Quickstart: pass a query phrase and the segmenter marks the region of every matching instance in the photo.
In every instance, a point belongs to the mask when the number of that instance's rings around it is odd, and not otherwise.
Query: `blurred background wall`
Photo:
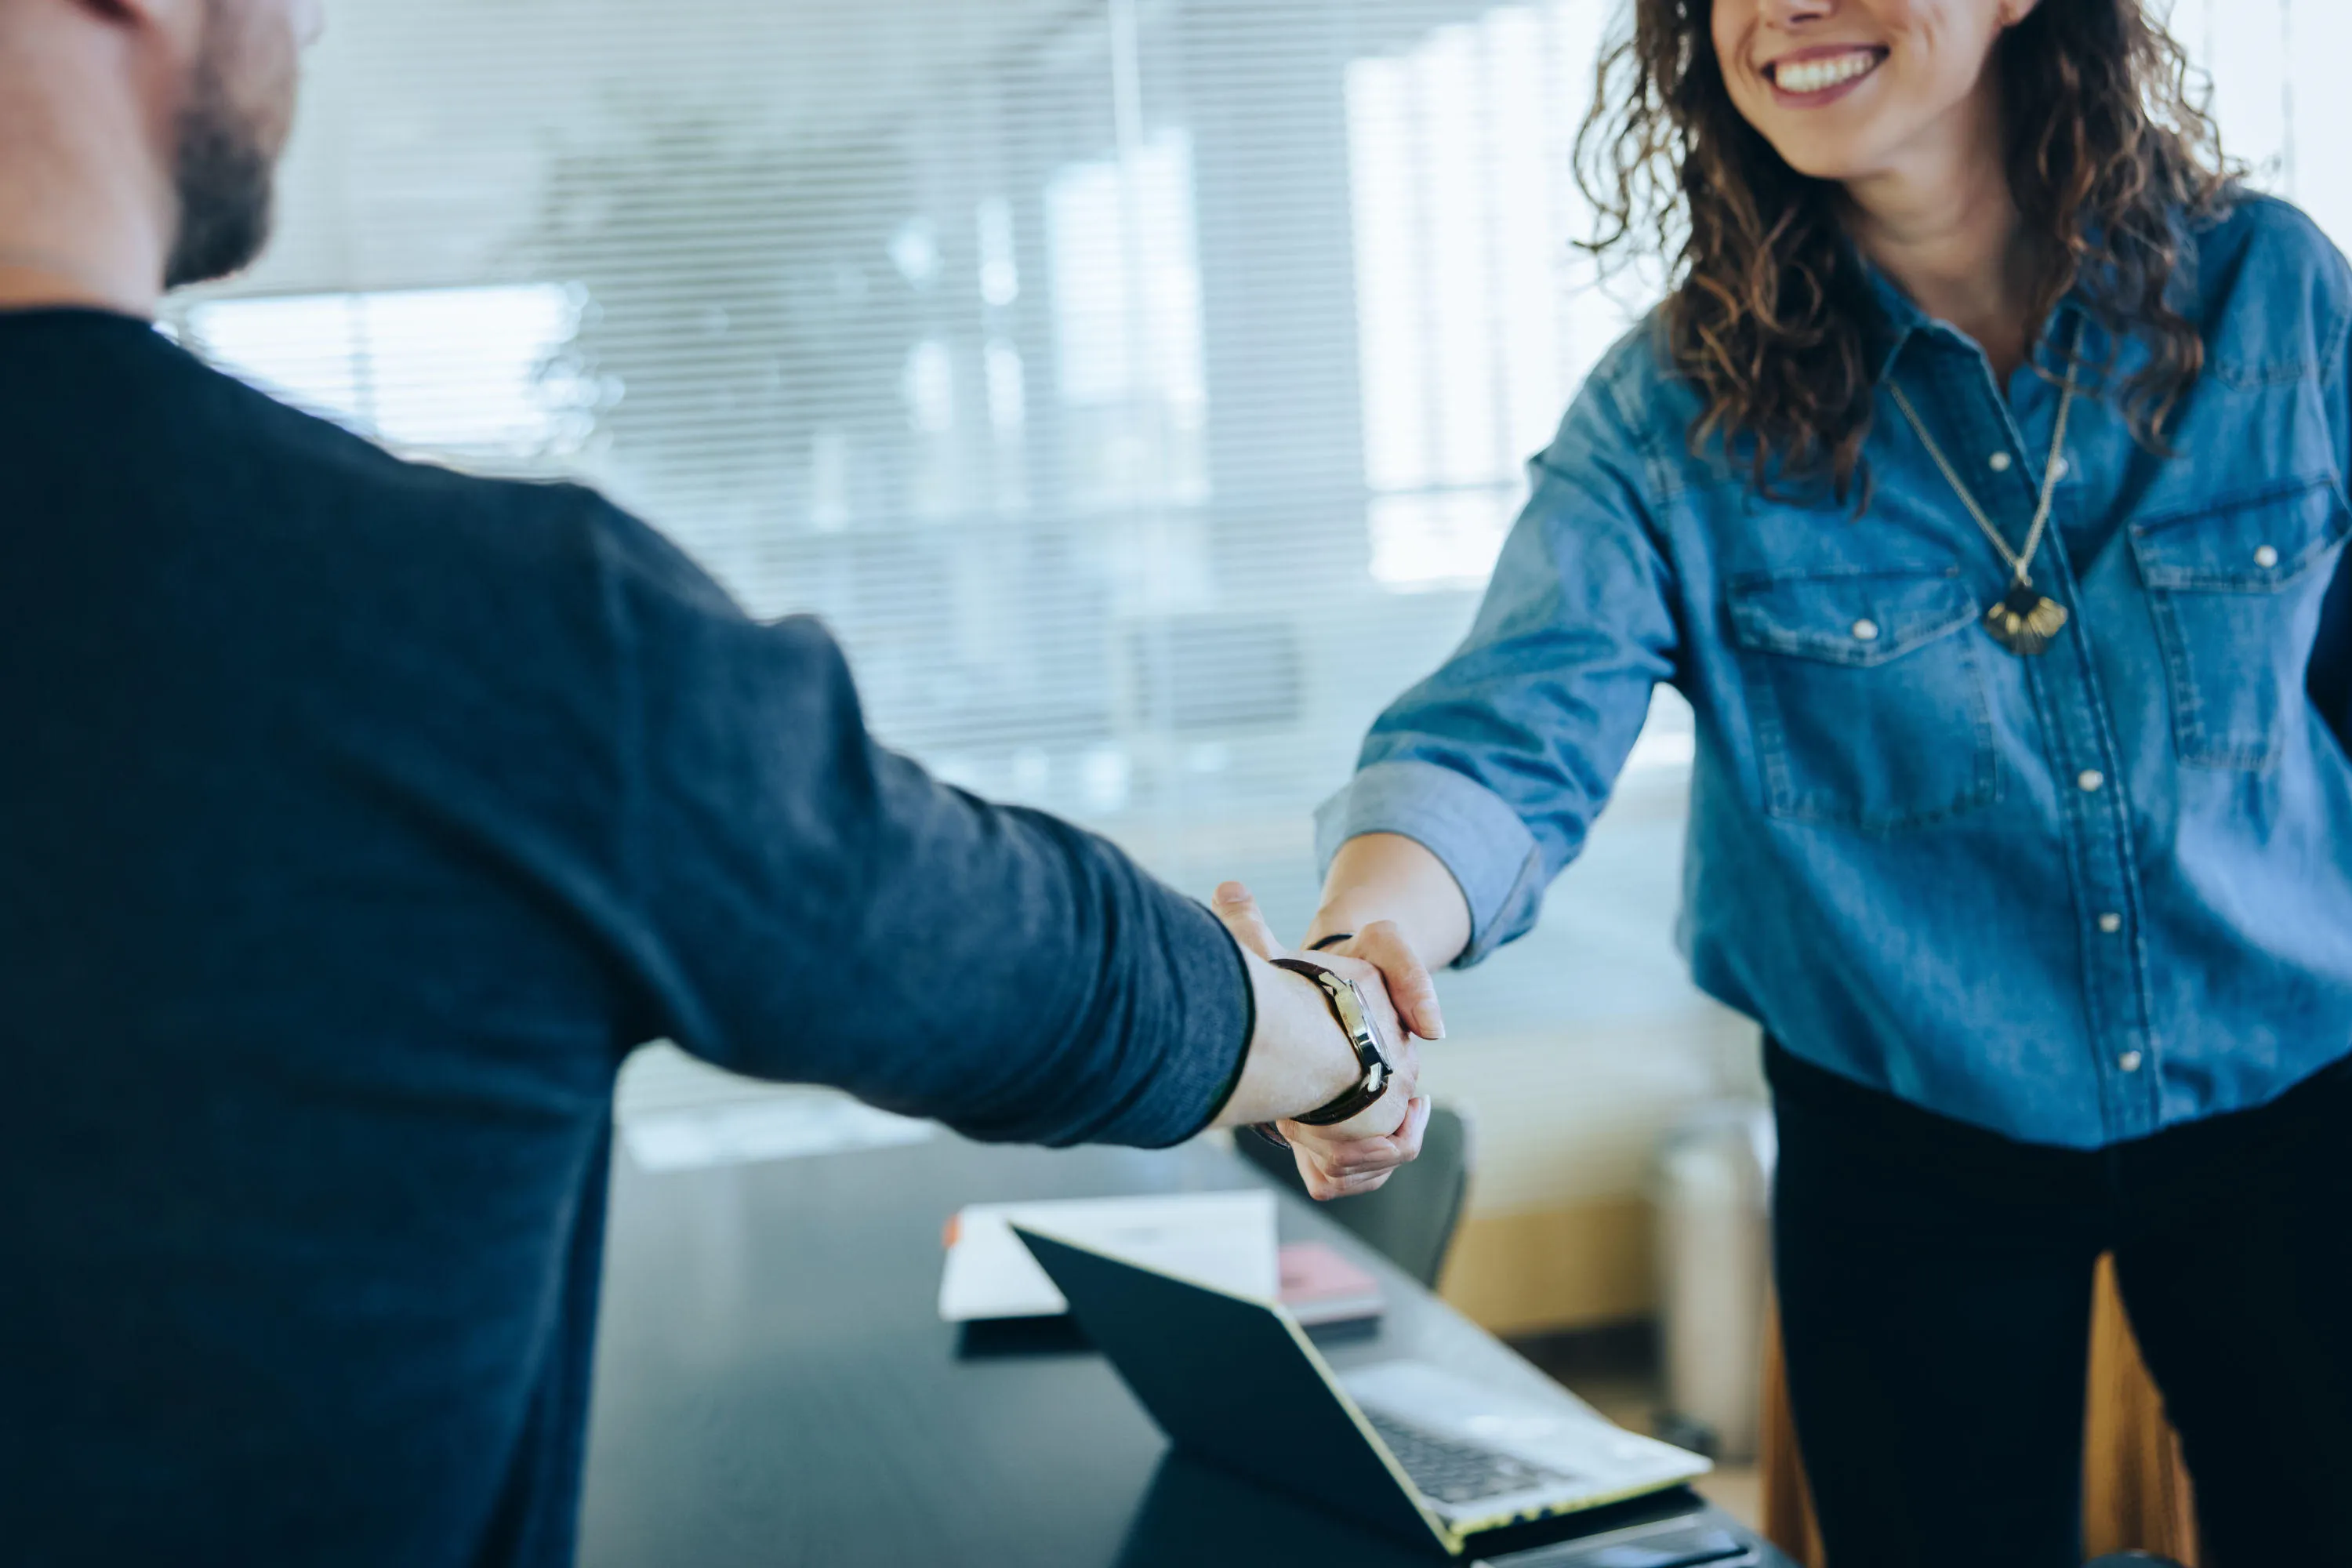
[[[1289,932],[1313,908],[1309,809],[1345,780],[1364,726],[1460,637],[1524,488],[1521,474],[1592,363],[1657,294],[1655,271],[1601,279],[1570,244],[1588,231],[1569,155],[1620,0],[338,0],[309,81],[276,250],[249,278],[176,301],[170,323],[193,347],[272,390],[412,453],[491,472],[586,478],[677,537],[758,613],[818,612],[848,644],[878,733],[960,784],[1082,819],[1195,894],[1242,876]],[[1652,1300],[1643,1169],[1659,1130],[1694,1100],[1758,1090],[1752,1029],[1692,991],[1672,944],[1691,726],[1667,694],[1586,858],[1552,892],[1542,931],[1445,990],[1453,1038],[1430,1055],[1430,1083],[1476,1115],[1481,1168],[1447,1292],[1491,1327],[1521,1332],[1626,1319]],[[2352,100],[2325,78],[2352,52],[2352,8],[2336,0],[2180,0],[2175,26],[2210,68],[2231,149],[2341,235],[2352,231]],[[622,1110],[738,1090],[671,1053],[646,1053],[625,1080]]]

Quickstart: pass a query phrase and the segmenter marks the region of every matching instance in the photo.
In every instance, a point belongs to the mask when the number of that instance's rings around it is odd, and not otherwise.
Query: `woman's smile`
[[[1777,102],[1790,108],[1818,108],[1842,100],[1875,74],[1891,52],[1883,46],[1837,44],[1810,47],[1788,52],[1765,64],[1760,74],[1771,84]]]
[[[2032,0],[1710,0],[1706,25],[1728,95],[1735,108],[1793,170],[1812,178],[1849,185],[1906,167],[1930,189],[1950,183],[1950,157],[1983,142],[1985,129],[2000,120],[1998,73],[1989,69],[1996,46],[2015,21],[2036,9]]]

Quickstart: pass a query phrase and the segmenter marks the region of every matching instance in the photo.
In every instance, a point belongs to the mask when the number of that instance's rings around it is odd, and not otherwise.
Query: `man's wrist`
[[[1224,1126],[1285,1120],[1332,1102],[1361,1077],[1352,1047],[1318,985],[1305,976],[1281,969],[1252,953],[1246,961],[1253,987],[1255,1024],[1240,1082],[1215,1124]]]

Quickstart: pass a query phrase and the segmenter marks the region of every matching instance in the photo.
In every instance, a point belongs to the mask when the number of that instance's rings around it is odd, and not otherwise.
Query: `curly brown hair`
[[[1842,501],[1862,476],[1858,510],[1870,504],[1863,447],[1873,423],[1875,368],[1865,351],[1874,313],[1837,206],[1838,186],[1795,172],[1735,107],[1711,36],[1712,0],[1633,0],[1633,29],[1602,58],[1593,110],[1577,138],[1577,178],[1601,216],[1589,250],[1639,255],[1660,246],[1675,268],[1664,320],[1671,359],[1705,398],[1689,437],[1695,455],[1718,436],[1746,452],[1759,490],[1775,470],[1791,479],[1830,477]],[[1993,61],[2006,104],[2008,177],[2038,265],[2032,321],[2042,321],[2079,282],[2093,315],[2117,342],[2140,333],[2152,357],[2117,390],[2136,438],[2161,452],[2166,425],[2204,367],[2202,338],[2166,298],[2180,258],[2179,220],[2206,221],[2226,209],[2238,187],[2179,47],[2137,0],[2046,0],[1999,42]]]

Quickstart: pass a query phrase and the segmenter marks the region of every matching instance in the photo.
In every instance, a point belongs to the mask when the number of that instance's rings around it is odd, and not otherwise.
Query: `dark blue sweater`
[[[1248,1026],[1245,979],[1223,929],[1099,841],[1045,816],[976,803],[868,742],[841,657],[814,623],[755,624],[660,537],[582,489],[482,481],[403,462],[211,372],[135,321],[64,310],[0,317],[0,1552],[12,1563],[553,1564],[572,1557],[615,1068],[635,1045],[661,1036],[735,1070],[844,1088],[983,1139],[1171,1144],[1201,1128],[1233,1081]]]

